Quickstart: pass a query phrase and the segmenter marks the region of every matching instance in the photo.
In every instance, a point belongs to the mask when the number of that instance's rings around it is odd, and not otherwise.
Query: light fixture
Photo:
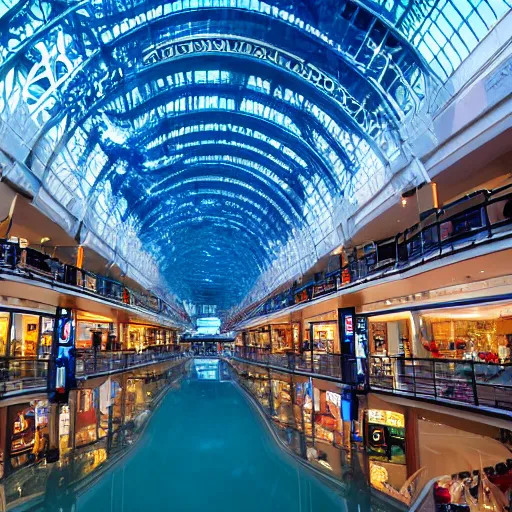
[[[49,242],[51,239],[48,237],[42,237],[40,241],[40,245],[44,245],[42,244]]]
[[[485,271],[483,270],[481,270],[480,273],[485,273]]]
[[[404,197],[402,197],[401,201],[402,207],[406,207],[407,203],[407,199]]]

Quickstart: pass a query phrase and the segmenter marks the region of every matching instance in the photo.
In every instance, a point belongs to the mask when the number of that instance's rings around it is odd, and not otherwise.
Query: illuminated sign
[[[351,315],[347,315],[346,317],[345,315],[345,334],[350,334],[351,336],[354,332],[353,325],[353,318]]]
[[[368,423],[383,425],[393,427],[401,428],[405,428],[405,418],[403,414],[392,411],[374,409],[370,409],[368,412]]]

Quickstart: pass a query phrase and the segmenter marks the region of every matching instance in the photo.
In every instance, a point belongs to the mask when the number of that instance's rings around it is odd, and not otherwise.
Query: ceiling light
[[[51,239],[48,237],[42,237],[40,241],[40,245],[44,245],[42,244],[49,242]]]
[[[407,203],[407,199],[403,197],[402,198],[401,202],[402,206],[402,207],[406,207]]]

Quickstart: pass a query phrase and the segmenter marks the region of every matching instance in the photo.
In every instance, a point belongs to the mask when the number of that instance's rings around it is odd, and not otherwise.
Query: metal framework
[[[306,268],[338,242],[333,212],[340,207],[348,215],[363,205],[391,179],[390,165],[399,158],[408,128],[426,113],[432,93],[446,81],[487,32],[511,7],[510,0],[305,0],[294,2],[278,0],[0,0],[0,135],[24,148],[14,154],[5,142],[0,142],[0,149],[37,182],[39,188],[116,255],[128,260],[151,280],[163,279],[180,298],[203,304],[218,304],[221,309],[235,305],[253,288],[262,292]]]

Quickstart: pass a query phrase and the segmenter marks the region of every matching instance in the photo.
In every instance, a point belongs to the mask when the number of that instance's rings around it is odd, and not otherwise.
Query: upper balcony
[[[0,240],[0,279],[8,283],[10,287],[20,289],[25,288],[25,295],[29,294],[33,297],[30,287],[37,286],[44,289],[49,289],[65,296],[70,295],[91,301],[106,303],[133,313],[149,317],[154,319],[158,317],[160,322],[177,327],[186,323],[188,319],[186,313],[175,306],[148,292],[137,291],[116,280],[60,261],[30,247],[22,248],[19,243]],[[2,295],[17,296],[16,292],[10,293],[5,282],[6,289]]]
[[[224,329],[235,329],[249,319],[277,314],[299,305],[311,303],[329,296],[344,293],[357,286],[378,284],[384,278],[405,276],[413,272],[420,272],[441,266],[448,257],[460,261],[511,247],[512,227],[512,184],[491,191],[479,190],[445,206],[422,221],[388,239],[370,242],[342,252],[339,256],[339,266],[336,270],[316,274],[316,279],[301,286],[295,285],[256,304],[235,315]]]

